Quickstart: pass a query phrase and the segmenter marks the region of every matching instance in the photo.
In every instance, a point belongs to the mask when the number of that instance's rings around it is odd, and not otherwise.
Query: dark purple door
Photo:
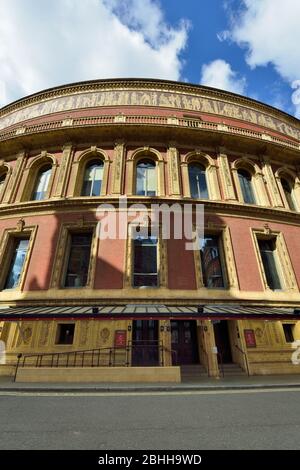
[[[197,338],[197,328],[196,321],[173,320],[171,321],[172,349],[173,353],[172,356],[173,362],[172,360],[173,365],[178,364],[178,365],[191,364],[199,363],[198,345]]]
[[[132,343],[132,366],[154,366],[159,365],[159,355],[158,332],[158,321],[154,320],[133,320]]]

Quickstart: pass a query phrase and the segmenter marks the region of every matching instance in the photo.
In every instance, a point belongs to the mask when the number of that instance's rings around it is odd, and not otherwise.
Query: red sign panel
[[[246,329],[245,328],[244,333],[246,344],[247,347],[256,347],[256,343],[255,334],[253,329]]]
[[[114,346],[117,348],[126,348],[126,341],[127,331],[125,330],[116,330],[115,333]]]

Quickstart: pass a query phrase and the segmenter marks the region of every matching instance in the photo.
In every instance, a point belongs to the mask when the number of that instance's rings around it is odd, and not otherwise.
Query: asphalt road
[[[300,449],[300,390],[251,391],[152,393],[143,394],[139,393],[118,394],[114,393],[74,394],[70,393],[62,394],[50,393],[46,395],[31,393],[0,392],[0,449],[91,449],[98,450],[129,449],[150,450],[161,449],[174,450],[178,449],[195,450],[218,449]]]

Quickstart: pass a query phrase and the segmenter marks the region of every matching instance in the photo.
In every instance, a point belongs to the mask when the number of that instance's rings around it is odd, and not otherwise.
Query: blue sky
[[[163,78],[207,85],[243,94],[282,109],[300,118],[300,29],[298,23],[300,16],[300,0],[90,0],[0,0],[0,106],[31,93],[60,84],[99,78],[128,77]]]

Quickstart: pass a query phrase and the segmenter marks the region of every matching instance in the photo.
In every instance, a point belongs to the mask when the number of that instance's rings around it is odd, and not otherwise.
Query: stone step
[[[239,365],[239,364],[234,363],[231,363],[227,364],[223,364],[224,375],[227,376],[233,376],[246,375],[246,373]],[[220,370],[221,373],[222,369],[220,365],[219,364]]]

